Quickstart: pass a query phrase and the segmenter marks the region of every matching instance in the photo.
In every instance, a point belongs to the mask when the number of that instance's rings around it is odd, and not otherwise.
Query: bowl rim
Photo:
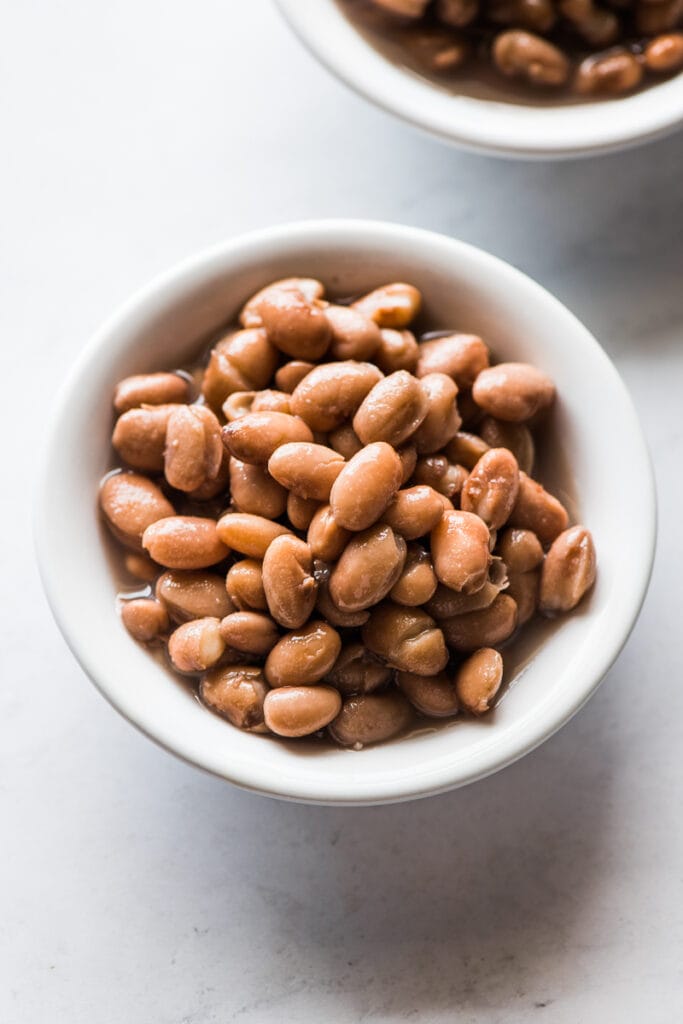
[[[367,805],[402,801],[440,793],[477,780],[502,769],[536,748],[563,726],[592,695],[622,649],[636,621],[646,595],[653,564],[656,536],[656,491],[651,461],[634,405],[617,370],[594,337],[562,303],[538,283],[508,263],[472,245],[431,231],[382,221],[334,219],[298,221],[235,236],[186,258],[141,287],[111,315],[90,339],[75,362],[59,392],[49,420],[36,483],[34,510],[34,538],[40,575],[51,611],[72,653],[96,688],[124,717],[160,746],[191,764],[246,789],[275,797],[319,804]],[[300,247],[317,241],[344,240],[363,249],[379,239],[401,245],[419,241],[454,258],[466,259],[501,281],[535,294],[576,332],[576,336],[601,362],[620,407],[634,478],[641,481],[641,508],[637,542],[630,554],[637,582],[625,602],[620,620],[611,630],[611,641],[598,651],[585,677],[536,714],[532,722],[523,719],[506,741],[490,744],[467,765],[438,763],[426,770],[415,770],[408,783],[401,773],[381,772],[374,781],[358,776],[356,782],[342,787],[334,780],[285,775],[274,777],[272,771],[241,762],[237,754],[226,771],[225,758],[220,762],[188,739],[161,730],[153,714],[135,713],[125,699],[115,666],[90,651],[81,630],[77,609],[64,601],[60,585],[61,575],[48,543],[54,495],[49,476],[55,460],[59,460],[60,423],[67,420],[85,374],[114,334],[121,336],[131,318],[160,309],[183,286],[204,281],[218,267],[256,246],[287,244]]]
[[[424,132],[472,152],[521,159],[562,159],[602,154],[641,145],[672,132],[683,120],[683,72],[626,97],[585,103],[536,106],[454,95],[431,84],[428,79],[392,63],[366,40],[342,12],[337,0],[275,0],[276,6],[299,39],[324,67],[366,100]]]

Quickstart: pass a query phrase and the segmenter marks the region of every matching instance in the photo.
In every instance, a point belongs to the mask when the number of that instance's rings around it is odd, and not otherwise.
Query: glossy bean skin
[[[415,433],[413,439],[418,455],[431,454],[443,448],[458,432],[461,422],[456,403],[457,387],[454,381],[447,375],[440,373],[430,373],[421,378],[421,384],[429,405],[427,414]]]
[[[477,514],[491,530],[497,530],[506,523],[516,502],[519,489],[519,473],[517,461],[512,453],[506,448],[492,448],[483,455],[471,472],[462,488],[460,498],[461,510]]]
[[[532,434],[527,425],[500,421],[488,415],[482,419],[478,429],[482,439],[492,448],[508,448],[516,458],[519,468],[528,474],[532,473],[535,457],[535,446]]]
[[[452,378],[458,388],[471,388],[478,374],[489,366],[489,350],[480,337],[473,335],[456,333],[420,343],[416,375],[421,378],[433,373],[443,373]]]
[[[451,717],[457,714],[459,709],[459,704],[454,681],[448,678],[445,672],[429,677],[417,675],[413,673],[396,672],[396,682],[400,690],[415,708],[423,715],[436,718]]]
[[[525,572],[518,572],[510,571],[508,585],[505,591],[506,595],[514,600],[517,606],[517,628],[521,628],[531,620],[538,611],[541,573],[539,569]]]
[[[458,651],[469,652],[481,647],[492,647],[500,645],[513,634],[517,626],[517,604],[508,594],[500,593],[487,608],[443,620],[440,624],[449,646]]]
[[[435,594],[438,582],[432,564],[430,555],[421,545],[411,544],[408,550],[404,565],[400,575],[390,591],[391,600],[398,604],[408,606],[422,606]]]
[[[290,290],[273,290],[263,297],[258,305],[258,311],[269,340],[277,349],[295,359],[309,360],[313,361],[321,358],[326,352],[331,340],[331,330],[323,309],[307,298],[302,291],[295,289]]]
[[[217,522],[217,531],[220,538],[229,548],[253,559],[262,559],[271,543],[278,537],[291,534],[287,528],[264,517],[242,512],[228,512]]]
[[[409,284],[403,283],[392,283],[380,287],[365,295],[352,303],[352,307],[371,319],[382,328],[389,328],[400,329],[407,327],[417,315],[421,307],[422,301],[421,295],[417,288]]]
[[[150,643],[157,640],[168,630],[169,620],[164,606],[154,599],[148,598],[139,598],[124,601],[121,606],[121,618],[124,625],[134,639],[142,643]]]
[[[248,299],[239,314],[239,322],[244,327],[261,327],[263,322],[260,312],[261,301],[271,293],[285,291],[294,291],[302,295],[310,302],[320,299],[324,296],[324,286],[318,279],[292,277],[278,280],[267,285],[262,288]]]
[[[276,369],[274,380],[277,388],[286,393],[291,395],[301,380],[315,368],[316,364],[309,361],[299,360],[293,360]]]
[[[289,629],[300,629],[309,617],[315,605],[318,585],[312,574],[313,564],[311,551],[307,544],[289,533],[273,539],[264,555],[262,568],[264,589],[270,613],[277,623]]]
[[[223,428],[222,435],[223,443],[230,454],[244,462],[266,465],[274,452],[283,444],[295,442],[305,442],[312,443],[314,439],[310,429],[299,417],[277,412],[260,412],[243,415]]]
[[[143,535],[148,526],[159,520],[175,515],[173,507],[158,486],[146,477],[132,472],[122,472],[107,476],[101,484],[99,494],[99,503],[108,525],[116,537],[127,546],[136,550],[141,550]]]
[[[216,564],[226,558],[230,550],[222,541],[218,533],[216,521],[208,518],[187,516],[172,516],[157,521],[147,527],[142,538],[142,544],[154,561],[168,569],[202,569]]]
[[[543,561],[544,556],[542,547],[536,535],[529,530],[511,528],[506,530],[499,536],[496,551],[503,560],[510,572],[523,573],[531,571],[539,567]]]
[[[232,602],[226,590],[224,578],[217,573],[195,570],[168,570],[159,576],[155,586],[155,596],[175,622],[182,622],[192,619],[211,617],[223,618],[233,610]]]
[[[479,8],[479,0],[437,0],[436,5],[436,16],[440,22],[451,27],[460,28],[469,24],[477,15]]]
[[[435,573],[439,581],[453,590],[468,594],[474,593],[483,587],[487,579],[491,558],[489,547],[489,531],[483,521],[477,516],[467,511],[445,511],[440,521],[431,533],[431,550]]]
[[[417,379],[404,370],[391,374],[375,384],[363,401],[353,419],[353,429],[364,444],[368,445],[374,442],[385,442],[397,447],[411,437],[426,417],[428,410],[428,400]]]
[[[298,738],[316,733],[330,723],[340,712],[342,701],[337,689],[320,684],[312,686],[284,686],[271,690],[266,696],[264,703],[265,722],[271,731],[278,735],[289,738]]]
[[[413,373],[417,365],[419,354],[418,344],[412,332],[407,330],[397,330],[386,328],[380,331],[380,341],[373,358],[382,373],[388,375],[400,370],[404,370]]]
[[[276,625],[269,616],[259,612],[251,611],[235,611],[222,618],[220,625],[221,635],[227,646],[233,650],[250,655],[263,657],[268,654],[278,641],[280,635]]]
[[[270,411],[281,412],[287,414],[292,414],[291,405],[291,395],[276,389],[266,389],[256,393],[251,407],[251,411],[256,412]]]
[[[365,624],[369,620],[370,612],[366,610],[352,612],[341,610],[333,601],[329,593],[329,587],[327,582],[320,582],[315,606],[318,613],[334,626],[340,628],[357,628]]]
[[[541,484],[533,480],[524,473],[520,471],[518,496],[509,518],[507,525],[518,528],[527,529],[534,532],[543,546],[548,546],[568,525],[568,513],[558,499],[545,490]]]
[[[219,422],[214,414],[207,406],[180,406],[172,411],[167,422],[164,455],[164,473],[170,486],[186,492],[194,491],[216,478],[221,467],[223,452]]]
[[[445,455],[431,455],[418,458],[412,478],[413,484],[428,486],[448,499],[453,499],[460,493],[468,475],[467,470],[462,466],[452,464]]]
[[[163,473],[167,423],[171,413],[178,407],[174,405],[158,405],[131,409],[120,416],[117,421],[112,436],[112,445],[120,457],[131,467],[144,472]]]
[[[145,405],[153,406],[188,402],[190,395],[190,387],[188,381],[179,374],[162,372],[130,376],[120,381],[115,388],[113,404],[117,413],[121,414],[131,409]]]
[[[455,686],[457,697],[462,707],[474,715],[484,714],[489,711],[502,682],[503,674],[503,661],[499,652],[490,648],[483,648],[476,651],[460,665],[455,678]]]
[[[329,499],[331,488],[346,464],[343,456],[324,445],[305,442],[295,442],[281,445],[269,459],[268,470],[272,477],[289,491],[305,499],[325,502]]]
[[[372,388],[383,379],[381,371],[371,363],[346,360],[346,361],[321,364],[311,371],[296,387],[291,398],[291,410],[307,423],[313,431],[330,431],[340,426],[352,417]]]
[[[326,676],[326,681],[335,687],[344,696],[372,693],[385,686],[391,679],[392,671],[365,649],[362,643],[351,643],[343,646],[333,667]]]
[[[222,411],[225,418],[229,423],[238,418],[251,412],[254,400],[257,394],[256,391],[250,390],[248,391],[235,391],[228,395],[228,396],[222,404]]]
[[[533,86],[556,87],[564,84],[567,80],[569,72],[569,62],[560,49],[541,37],[526,31],[514,29],[502,33],[495,38],[492,51],[495,64],[503,75],[523,79]]]
[[[435,675],[444,669],[448,661],[448,653],[442,631],[437,626],[436,622],[421,609],[402,607],[391,602],[385,602],[372,610],[368,621],[362,628],[362,638],[368,649],[394,668],[422,675]]]
[[[154,582],[158,576],[159,568],[148,556],[136,551],[130,551],[124,557],[124,566],[127,573],[137,580],[148,582]]]
[[[373,525],[383,514],[401,485],[402,479],[402,466],[400,458],[391,446],[383,442],[378,442],[366,446],[347,462],[332,486],[329,501],[335,520],[341,527],[355,531],[361,531]]]
[[[332,669],[341,651],[342,643],[338,632],[322,620],[313,620],[299,630],[287,634],[279,639],[270,652],[266,660],[264,670],[266,679],[271,687],[312,685],[320,682]]]
[[[428,4],[428,0],[372,0],[376,5],[392,15],[403,18],[412,18],[417,19],[423,15]]]
[[[540,608],[543,614],[550,616],[569,611],[576,607],[593,584],[596,576],[596,557],[594,544],[590,532],[583,526],[574,526],[562,532],[553,542],[546,556],[541,575],[540,596]]]
[[[328,440],[329,445],[336,451],[343,455],[347,461],[363,448],[363,444],[355,433],[351,424],[347,423],[339,427],[329,433]]]
[[[263,586],[261,562],[254,559],[244,559],[233,564],[228,571],[225,584],[226,590],[231,603],[236,609],[246,611],[267,611],[267,603]]]
[[[418,485],[398,491],[383,515],[383,521],[406,540],[411,541],[428,534],[441,519],[444,508],[441,495],[431,487],[424,485]]]
[[[349,359],[365,361],[373,357],[380,343],[380,329],[374,321],[359,311],[346,306],[330,305],[324,310],[331,332],[330,354],[337,360],[345,360]]]
[[[459,431],[446,447],[445,454],[451,463],[458,464],[471,471],[490,446],[485,439],[477,435],[464,431]]]
[[[636,5],[636,29],[646,35],[656,35],[660,33],[669,32],[680,24],[683,17],[683,6],[679,0],[662,0],[662,2],[641,2]]]
[[[320,502],[311,498],[304,498],[296,493],[290,492],[287,497],[287,515],[292,526],[297,530],[306,531],[309,527],[312,520],[315,514],[321,506]]]
[[[386,741],[404,732],[412,723],[414,716],[411,705],[398,690],[390,690],[385,692],[352,696],[345,699],[339,713],[329,727],[329,734],[338,743],[344,746],[361,747]]]
[[[246,463],[236,458],[230,458],[229,478],[230,492],[234,508],[238,511],[260,516],[269,519],[277,519],[283,515],[287,506],[287,490],[261,465]]]
[[[214,667],[223,655],[226,646],[220,632],[220,620],[213,616],[191,620],[177,627],[168,639],[168,652],[174,667],[179,671],[185,673],[199,672]]]
[[[630,91],[639,85],[643,76],[642,66],[634,54],[623,48],[613,48],[601,54],[592,55],[580,63],[575,76],[575,90],[582,95],[602,96],[620,95]]]
[[[557,15],[553,0],[495,0],[488,10],[488,17],[494,22],[506,25],[515,25],[533,32],[546,33],[552,28],[557,19]]]
[[[330,505],[326,504],[319,507],[313,516],[308,528],[307,541],[312,553],[313,557],[328,563],[336,562],[343,552],[352,536],[351,532],[342,527],[337,523]]]
[[[357,612],[374,606],[386,596],[400,577],[406,558],[406,541],[393,532],[389,526],[378,524],[354,536],[341,555],[330,576],[329,591],[331,599],[342,611]]]
[[[246,731],[257,733],[267,733],[268,729],[264,720],[264,702],[268,689],[261,669],[255,666],[235,664],[212,669],[205,673],[201,680],[199,692],[202,702],[208,707],[225,718],[235,726]]]
[[[278,355],[263,329],[257,328],[230,332],[216,343],[210,354],[209,361],[202,380],[202,392],[207,403],[217,413],[230,394],[266,387],[276,368]]]
[[[655,37],[646,46],[644,56],[647,69],[653,73],[666,74],[683,68],[683,32],[669,32]]]
[[[410,443],[398,448],[397,453],[401,461],[402,467],[402,473],[401,486],[404,486],[410,479],[415,470],[417,463],[417,451],[414,444]]]
[[[530,364],[509,362],[498,364],[483,371],[476,379],[472,391],[475,402],[488,414],[503,421],[519,423],[528,421],[546,411],[554,401],[555,395],[554,384],[546,374]]]
[[[208,479],[199,487],[191,491],[187,492],[187,498],[193,502],[203,502],[210,501],[219,495],[223,495],[229,486],[230,464],[230,457],[224,447],[220,465],[217,475],[212,479]]]
[[[438,621],[480,610],[490,606],[501,591],[501,585],[488,579],[481,589],[472,594],[461,593],[439,584],[436,589],[433,596],[425,604],[425,610]]]

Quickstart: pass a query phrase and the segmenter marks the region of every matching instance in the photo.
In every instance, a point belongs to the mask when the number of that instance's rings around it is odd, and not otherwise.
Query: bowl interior
[[[649,463],[632,405],[614,368],[590,335],[563,306],[518,271],[468,246],[426,232],[380,224],[331,222],[285,227],[229,243],[187,263],[140,293],[92,340],[64,389],[48,444],[37,505],[37,539],[44,580],[54,612],[77,658],[108,699],[151,737],[192,762],[240,784],[277,795],[321,801],[364,802],[406,798],[460,784],[503,766],[546,738],[586,700],[617,653],[637,614],[649,576],[654,534],[653,497]],[[202,708],[190,689],[126,634],[115,611],[115,582],[96,504],[98,481],[111,466],[112,388],[126,374],[172,367],[190,361],[208,335],[233,319],[243,300],[267,281],[290,275],[319,276],[333,294],[349,295],[396,278],[411,281],[423,291],[426,317],[432,325],[481,333],[499,359],[530,361],[547,371],[559,385],[559,399],[544,441],[543,478],[550,487],[579,505],[581,520],[593,531],[599,558],[599,578],[590,599],[576,613],[529,641],[527,657],[494,714],[485,722],[461,721],[358,753],[310,742],[301,746],[242,733]]]
[[[606,151],[645,141],[671,129],[683,119],[683,73],[624,98],[573,104],[542,105],[531,102],[507,102],[450,93],[386,57],[349,19],[336,0],[318,0],[308,3],[298,0],[276,0],[294,30],[328,68],[371,101],[426,130],[471,149],[523,157],[558,157]]]

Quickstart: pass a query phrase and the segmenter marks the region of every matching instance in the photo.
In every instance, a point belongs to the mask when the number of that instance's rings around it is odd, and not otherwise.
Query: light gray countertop
[[[5,4],[2,14],[0,213],[0,334],[3,357],[0,619],[1,1020],[10,1024],[174,1024],[393,1021],[585,1024],[602,1020],[672,1024],[683,1005],[683,694],[681,656],[683,293],[683,134],[619,156],[558,164],[512,163],[466,155],[417,134],[356,99],[309,58],[265,0],[236,5],[223,0],[26,3]],[[632,638],[596,697],[558,736],[502,774],[450,795],[400,806],[353,810],[296,806],[245,794],[178,762],[134,731],[100,698],[74,662],[47,611],[33,562],[28,505],[45,418],[55,390],[89,334],[134,288],[194,250],[247,228],[321,215],[373,216],[438,229],[487,248],[530,273],[564,300],[592,329],[619,366],[638,405],[655,460],[660,500],[660,544],[650,596]]]

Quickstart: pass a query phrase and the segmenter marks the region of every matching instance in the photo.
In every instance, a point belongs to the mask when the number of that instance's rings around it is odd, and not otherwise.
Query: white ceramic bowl
[[[595,154],[645,142],[672,130],[683,121],[683,73],[625,98],[566,105],[543,105],[503,102],[448,93],[422,77],[389,61],[353,26],[335,0],[275,0],[295,32],[321,62],[348,85],[380,107],[433,134],[470,150],[514,157],[556,158]]]
[[[271,795],[308,801],[355,804],[401,800],[448,790],[498,770],[537,746],[568,720],[591,695],[623,645],[635,621],[647,587],[655,538],[654,488],[649,459],[634,409],[619,375],[599,345],[566,308],[533,281],[500,260],[461,242],[410,227],[363,221],[321,221],[282,226],[237,238],[189,259],[136,294],[88,343],[63,390],[50,428],[37,493],[36,536],[42,576],[53,612],[78,661],[106,698],[147,735],[186,760],[239,785]],[[415,283],[423,291],[427,315],[433,323],[483,334],[497,358],[531,361],[556,380],[560,398],[548,428],[552,457],[545,480],[561,494],[576,488],[582,521],[594,532],[600,571],[593,593],[577,612],[555,625],[489,720],[458,722],[358,753],[314,743],[303,747],[239,731],[203,708],[187,687],[126,633],[115,610],[115,590],[106,532],[99,521],[96,498],[99,479],[111,467],[112,389],[117,380],[128,374],[178,366],[193,355],[204,338],[232,319],[247,296],[272,279],[294,275],[319,276],[333,292],[348,295],[399,278]]]

